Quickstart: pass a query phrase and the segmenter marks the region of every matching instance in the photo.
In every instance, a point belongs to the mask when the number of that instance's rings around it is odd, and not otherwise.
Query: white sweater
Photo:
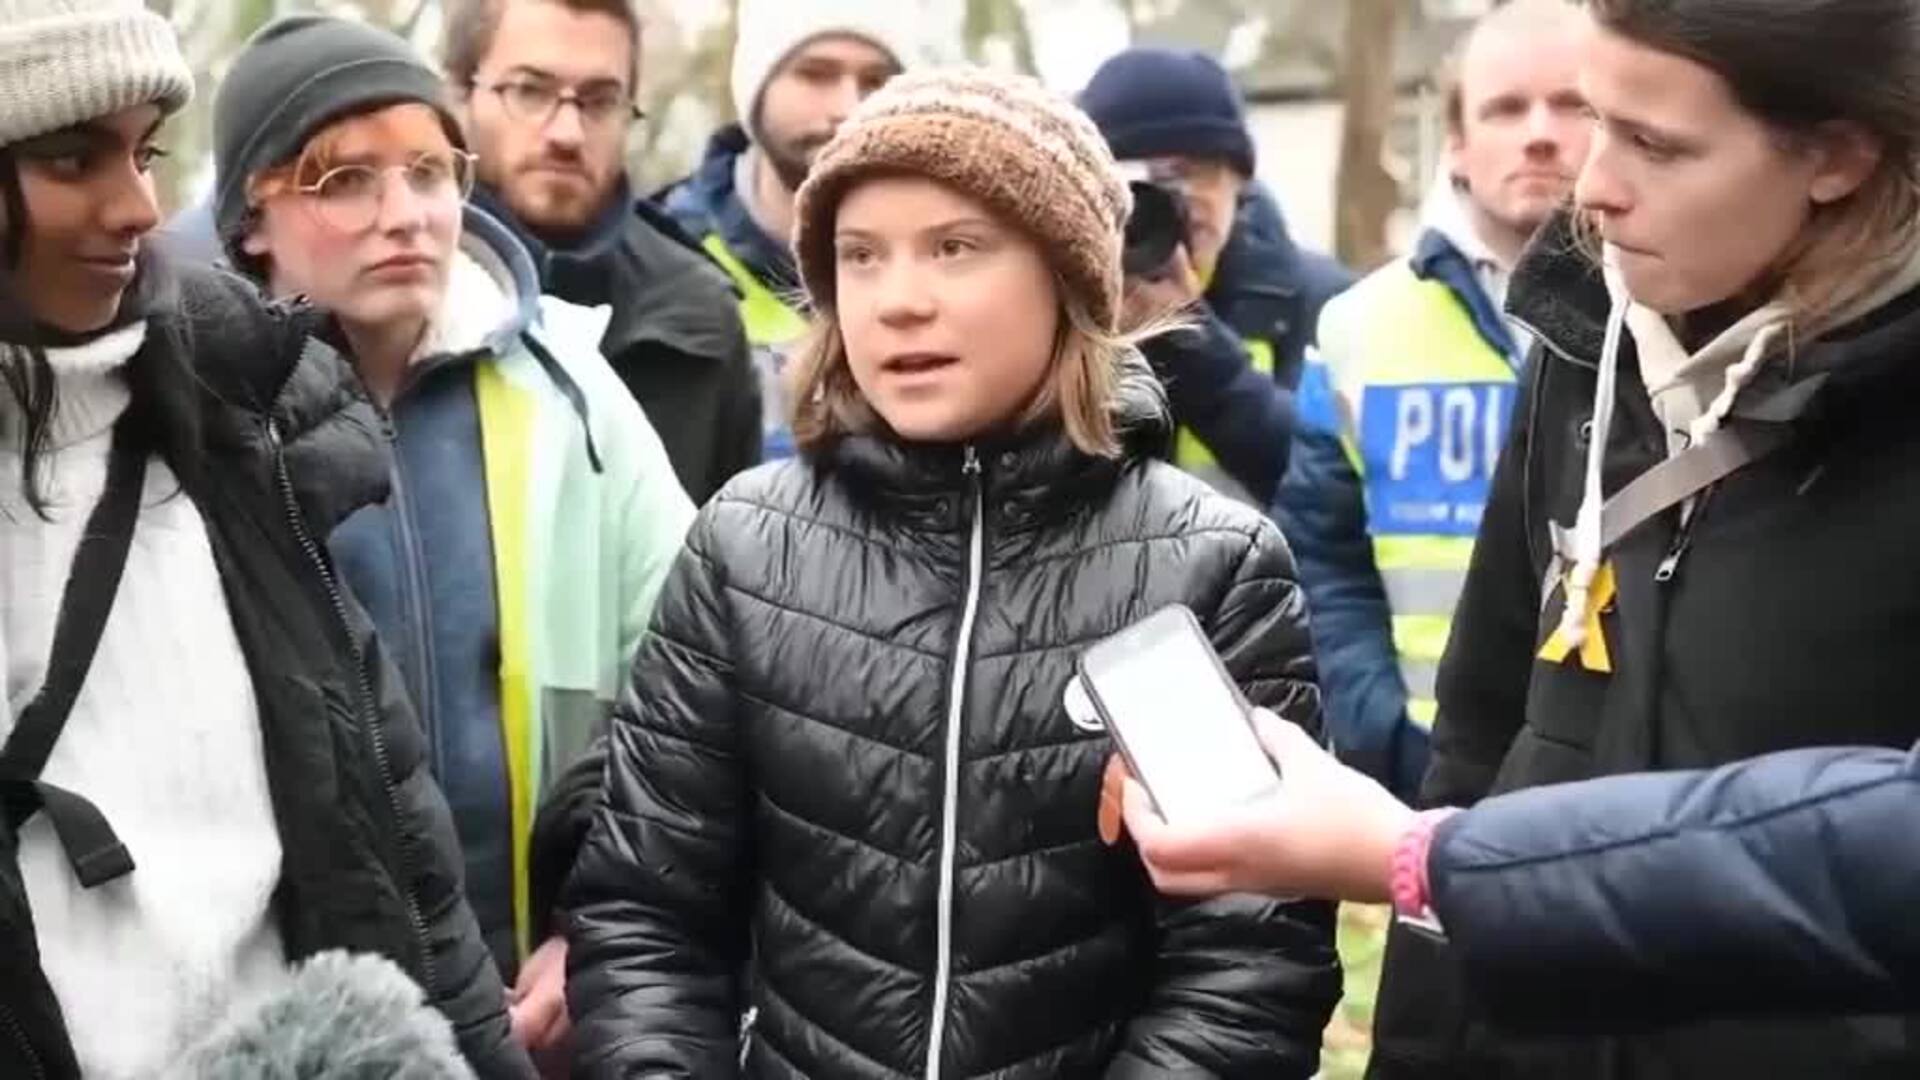
[[[42,776],[95,802],[137,863],[133,874],[90,890],[80,888],[43,814],[21,829],[19,859],[44,964],[87,1078],[101,1080],[153,1076],[214,1024],[236,1000],[267,991],[286,977],[287,964],[269,903],[281,873],[281,848],[270,802],[257,707],[201,518],[157,458],[148,465],[142,508],[122,581],[92,669]],[[38,517],[22,498],[17,415],[0,417],[0,432],[14,432],[0,450],[0,666],[8,708],[0,717],[2,738],[43,682],[57,613],[83,526],[103,490],[112,426],[128,402],[123,366],[145,338],[142,323],[76,348],[50,351],[59,402],[41,475],[52,521]],[[0,409],[15,410],[12,399],[0,391]]]

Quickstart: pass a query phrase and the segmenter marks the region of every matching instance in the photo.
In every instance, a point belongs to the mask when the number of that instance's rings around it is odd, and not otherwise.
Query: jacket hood
[[[705,158],[693,174],[655,198],[683,229],[697,237],[717,236],[733,256],[757,278],[783,294],[803,291],[791,249],[765,232],[751,213],[738,183],[751,143],[743,128],[736,124],[721,128],[709,141]]]
[[[709,139],[700,161],[692,173],[677,183],[657,193],[653,200],[662,205],[689,234],[698,236],[714,230],[714,223],[724,206],[734,195],[734,174],[737,160],[752,144],[742,125],[735,123],[722,126]]]
[[[1111,459],[1088,455],[1072,444],[1058,422],[1041,423],[1020,431],[963,444],[915,444],[886,433],[855,434],[836,441],[817,462],[822,468],[842,474],[856,493],[870,501],[911,508],[934,508],[963,483],[965,452],[972,448],[996,492],[1016,496],[1025,495],[1063,512],[1117,477],[1124,469],[1161,452],[1172,432],[1172,421],[1163,388],[1143,356],[1131,349],[1120,362],[1119,380],[1110,407],[1122,445],[1121,456]]]
[[[582,248],[550,249],[511,216],[496,195],[481,187],[472,198],[530,253],[541,290],[580,307],[610,307],[612,315],[601,344],[603,354],[615,364],[637,346],[660,345],[687,356],[718,359],[734,355],[739,335],[737,299],[725,274],[667,212],[646,201],[630,198],[623,189]]]
[[[419,360],[507,351],[519,335],[539,322],[540,284],[532,256],[509,230],[481,208],[469,205],[463,215],[463,231],[450,266],[445,294],[416,355]]]

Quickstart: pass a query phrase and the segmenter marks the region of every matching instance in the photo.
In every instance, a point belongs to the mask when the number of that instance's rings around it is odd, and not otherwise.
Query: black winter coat
[[[483,188],[475,192],[475,202],[514,231],[535,259],[545,291],[571,303],[612,309],[600,349],[658,433],[682,485],[696,505],[703,503],[732,476],[761,462],[763,430],[760,384],[738,312],[738,299],[727,276],[663,210],[620,193],[592,230],[597,234],[584,251],[552,250],[526,229],[496,195]]]
[[[1920,654],[1920,569],[1912,538],[1920,535],[1920,428],[1912,418],[1920,393],[1920,291],[1903,296],[1856,323],[1801,345],[1793,360],[1771,359],[1736,402],[1729,425],[1791,424],[1791,442],[1709,489],[1684,532],[1672,511],[1629,533],[1610,551],[1619,593],[1601,617],[1613,671],[1604,675],[1535,658],[1560,616],[1560,590],[1547,595],[1548,521],[1571,525],[1579,502],[1608,296],[1561,220],[1537,238],[1515,279],[1508,307],[1538,338],[1523,399],[1496,476],[1438,684],[1440,707],[1422,802],[1464,806],[1492,793],[1616,773],[1715,766],[1783,749],[1830,745],[1905,747],[1920,736],[1920,713],[1912,705],[1912,658]],[[1492,1030],[1469,1001],[1448,950],[1404,928],[1391,941],[1376,1023],[1373,1077],[1547,1078],[1920,1077],[1920,1026],[1906,1017],[1711,1023],[1627,1039],[1528,1042]],[[1616,415],[1605,459],[1604,488],[1609,495],[1665,457],[1666,438],[1651,408],[1628,335],[1622,344]],[[1780,933],[1799,934],[1796,920],[1783,914]],[[1608,1002],[1588,1001],[1602,1026]],[[1649,887],[1692,888],[1684,877]]]
[[[1096,799],[1110,742],[1073,726],[1060,703],[1077,650],[1172,601],[1191,605],[1249,698],[1317,729],[1319,712],[1302,597],[1285,544],[1269,522],[1161,462],[1092,460],[1052,432],[974,450],[849,438],[818,460],[775,463],[735,481],[701,512],[636,661],[632,697],[616,715],[603,805],[570,886],[570,990],[582,1075],[596,1077],[1139,1077],[1177,1075],[1278,1078],[1311,1076],[1339,984],[1330,905],[1238,896],[1195,904],[1158,900],[1132,851],[1096,839]],[[1130,382],[1139,416],[1163,410],[1141,364]],[[753,1024],[742,1047],[739,1018],[750,1007]]]
[[[319,538],[354,508],[384,498],[387,470],[380,423],[343,358],[324,348],[302,353],[320,321],[312,310],[266,306],[247,283],[220,272],[195,270],[168,286],[179,292],[153,301],[156,329],[132,364],[161,379],[193,381],[201,391],[155,419],[169,434],[199,433],[175,469],[202,516],[257,698],[270,791],[285,862],[275,902],[280,931],[290,962],[331,949],[380,954],[400,964],[451,1021],[464,1054],[482,1078],[531,1076],[531,1066],[509,1033],[502,985],[461,892],[460,861],[450,815],[425,766],[421,733],[396,675],[374,642],[370,620],[337,586]],[[38,961],[32,917],[17,863],[16,838],[0,823],[0,1076],[35,1080],[78,1077],[78,1069],[57,1002]]]

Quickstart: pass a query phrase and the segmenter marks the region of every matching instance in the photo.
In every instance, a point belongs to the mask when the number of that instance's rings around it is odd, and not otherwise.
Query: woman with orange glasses
[[[536,1052],[564,1044],[564,944],[555,929],[550,901],[569,868],[597,770],[578,770],[579,783],[556,790],[553,782],[581,757],[604,721],[692,513],[657,436],[598,351],[606,316],[541,296],[532,257],[501,225],[466,203],[474,172],[440,78],[397,36],[332,17],[297,15],[264,28],[236,60],[215,104],[218,228],[230,261],[279,296],[304,295],[336,316],[363,384],[391,421],[392,497],[349,518],[329,539],[348,586],[367,604],[396,657],[429,738],[432,765],[451,803],[465,858],[467,892],[501,972],[514,983],[515,1031]]]

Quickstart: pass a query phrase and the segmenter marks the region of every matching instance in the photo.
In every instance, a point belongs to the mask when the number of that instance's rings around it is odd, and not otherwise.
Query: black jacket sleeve
[[[1620,1030],[1730,1013],[1893,1013],[1920,1010],[1920,921],[1913,910],[1920,882],[1920,756],[1886,749],[1786,751],[1708,772],[1615,777],[1501,795],[1441,824],[1430,858],[1434,906],[1477,998],[1496,1023],[1546,1033]]]
[[[1199,902],[1159,901],[1158,976],[1142,1010],[1132,1018],[1108,1078],[1184,1076],[1303,1078],[1316,1074],[1322,1032],[1341,993],[1340,968],[1334,945],[1334,907],[1322,902],[1282,902],[1246,895],[1232,895]],[[1226,667],[1254,704],[1265,706],[1317,733],[1320,719],[1303,594],[1295,579],[1293,561],[1276,529],[1264,521],[1212,618],[1202,618]]]
[[[1164,334],[1145,343],[1142,349],[1165,386],[1176,421],[1192,430],[1230,476],[1264,506],[1272,499],[1287,465],[1294,425],[1292,395],[1271,374],[1254,368],[1244,342],[1216,315],[1201,303],[1196,327]]]
[[[483,941],[477,921],[465,898],[462,859],[451,813],[429,770],[424,752],[424,738],[405,698],[401,680],[369,635],[366,662],[374,680],[380,704],[378,723],[399,774],[394,778],[403,863],[411,879],[406,885],[417,907],[425,937],[428,1000],[449,1019],[463,1055],[481,1080],[497,1080],[535,1076],[530,1060],[511,1034],[504,988],[492,954]]]
[[[699,517],[661,597],[652,626],[636,658],[630,690],[616,711],[609,737],[602,799],[563,901],[569,924],[569,1002],[576,1029],[576,1074],[585,1077],[684,1077],[704,1079],[736,1075],[742,968],[746,953],[747,789],[735,733],[731,662],[719,571],[711,559],[714,524],[711,509]]]
[[[1539,379],[1547,378],[1554,361],[1537,347],[1507,441],[1502,451],[1437,679],[1438,714],[1432,731],[1430,764],[1418,800],[1424,805],[1470,805],[1490,791],[1500,767],[1523,724],[1540,607],[1541,573],[1528,532],[1536,526],[1528,520],[1531,446]]]

